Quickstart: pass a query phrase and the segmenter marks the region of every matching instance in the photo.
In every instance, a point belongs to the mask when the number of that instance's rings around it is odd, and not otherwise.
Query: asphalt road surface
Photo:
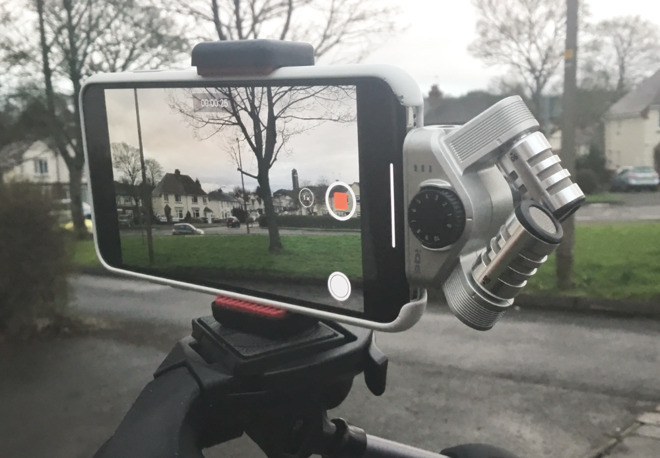
[[[576,214],[576,221],[579,223],[591,223],[625,221],[643,221],[660,220],[660,192],[637,192],[633,193],[621,193],[617,194],[621,199],[620,203],[612,204],[600,203],[583,205]]]
[[[353,390],[344,404],[329,414],[343,417],[370,433],[436,451],[450,445],[469,442],[485,442],[508,448],[521,456],[538,457],[589,457],[612,436],[626,428],[640,412],[653,408],[660,402],[660,322],[643,319],[624,319],[605,315],[513,310],[491,331],[483,333],[469,329],[438,305],[432,305],[420,322],[412,329],[401,334],[377,334],[377,343],[390,359],[387,392],[380,398],[370,395],[361,380],[356,380]],[[209,314],[210,296],[137,281],[82,275],[74,281],[76,307],[86,314],[127,323],[139,323],[139,332],[129,329],[115,336],[108,371],[122,371],[121,379],[109,372],[106,384],[126,384],[112,404],[110,420],[118,421],[126,407],[175,341],[189,332],[190,318]],[[248,439],[242,438],[209,451],[206,456],[252,457],[261,455]],[[109,351],[107,346],[92,340],[89,347],[92,355]]]

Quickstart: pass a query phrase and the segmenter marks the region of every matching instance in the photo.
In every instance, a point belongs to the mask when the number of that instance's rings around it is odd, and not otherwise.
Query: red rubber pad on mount
[[[229,311],[251,315],[258,317],[270,319],[283,319],[288,315],[286,310],[260,304],[253,302],[245,301],[218,295],[215,299],[213,305],[216,307]]]

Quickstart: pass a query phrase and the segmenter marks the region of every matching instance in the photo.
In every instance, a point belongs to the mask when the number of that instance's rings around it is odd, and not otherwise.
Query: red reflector
[[[287,314],[286,310],[281,309],[256,303],[222,296],[217,296],[214,301],[214,305],[232,311],[273,319],[279,319],[284,318]]]

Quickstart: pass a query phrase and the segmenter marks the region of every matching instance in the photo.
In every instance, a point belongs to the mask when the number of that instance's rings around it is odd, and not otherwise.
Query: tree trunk
[[[81,239],[86,238],[88,234],[84,219],[82,204],[82,184],[83,166],[78,167],[74,166],[69,168],[69,184],[70,204],[72,219],[74,226],[74,231],[77,238]]]
[[[276,217],[277,216],[274,208],[271,190],[270,188],[268,171],[267,168],[265,173],[259,175],[259,185],[262,193],[269,236],[269,252],[279,253],[283,248],[280,237],[278,223]]]
[[[557,286],[559,290],[568,290],[574,288],[573,275],[573,268],[574,260],[573,249],[575,242],[575,228],[574,215],[572,215],[562,223],[564,234],[563,239],[556,252],[556,268]]]

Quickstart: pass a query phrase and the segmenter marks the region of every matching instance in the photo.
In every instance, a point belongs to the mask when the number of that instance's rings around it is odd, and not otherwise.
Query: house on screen
[[[611,106],[604,116],[605,130],[605,145],[606,167],[614,171],[625,166],[651,166],[660,169],[660,69],[657,72],[645,80],[637,87],[628,93]]]
[[[122,182],[114,181],[115,198],[118,220],[122,223],[130,226],[135,222],[139,212],[139,189],[137,186]]]
[[[189,212],[191,217],[198,219],[203,218],[204,212],[208,206],[208,195],[202,188],[199,180],[193,180],[190,176],[182,174],[178,168],[172,173],[167,173],[158,183],[152,191],[152,204],[154,214],[161,220],[165,218],[168,221],[176,221],[183,220]]]
[[[233,209],[242,207],[242,204],[240,200],[229,193],[225,192],[221,189],[217,189],[208,193],[208,210],[210,211],[205,213],[205,218],[220,219],[225,220],[232,215]]]

